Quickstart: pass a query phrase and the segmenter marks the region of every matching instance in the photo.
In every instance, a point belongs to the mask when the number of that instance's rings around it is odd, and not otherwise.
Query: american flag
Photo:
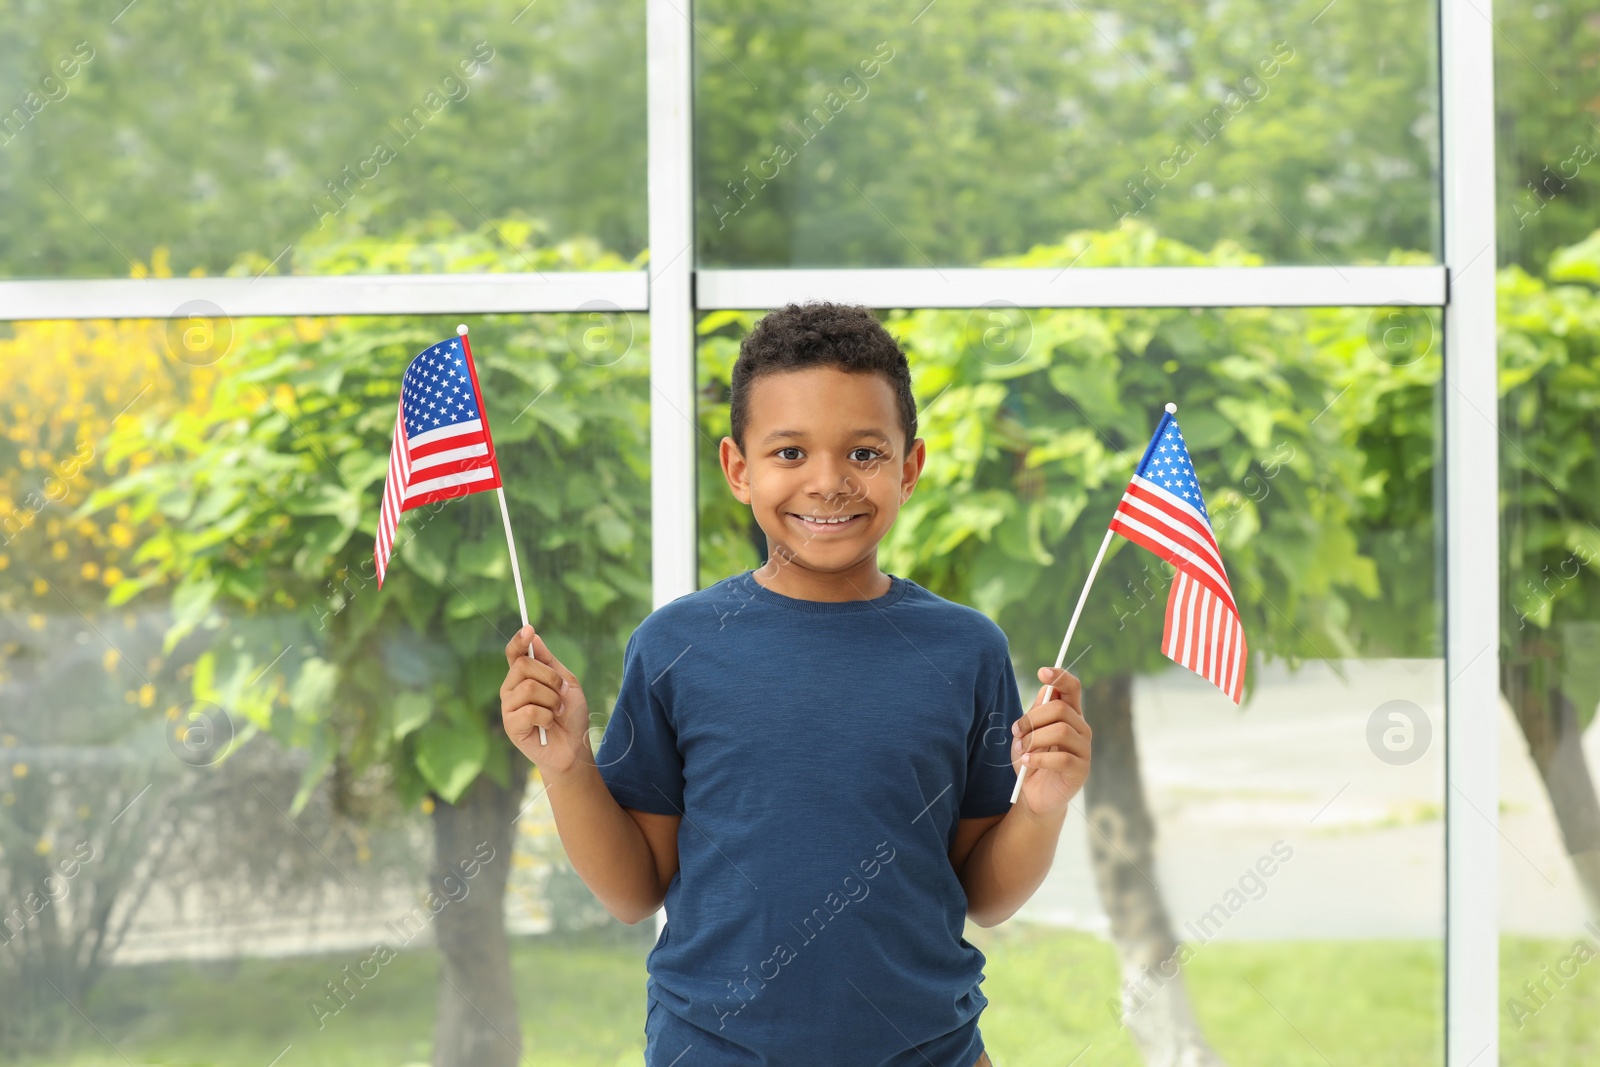
[[[1189,453],[1173,412],[1166,411],[1110,523],[1111,530],[1154,553],[1178,569],[1169,593],[1162,648],[1165,655],[1210,681],[1238,704],[1241,700],[1247,656],[1245,636]]]
[[[405,511],[440,501],[502,486],[480,388],[463,326],[458,336],[438,343],[414,357],[404,373],[375,545],[376,577],[381,588],[400,515]]]

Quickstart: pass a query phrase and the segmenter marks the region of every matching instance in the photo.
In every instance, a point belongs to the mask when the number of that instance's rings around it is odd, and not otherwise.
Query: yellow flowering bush
[[[172,358],[163,320],[18,321],[0,329],[0,396],[8,397],[0,446],[0,614],[21,617],[32,630],[42,630],[49,615],[91,613],[114,591],[131,594],[139,571],[136,552],[159,517],[137,522],[126,504],[107,514],[73,519],[73,510],[116,475],[141,468],[151,456],[136,452],[117,465],[108,461],[101,443],[118,419],[128,416],[204,409],[217,376],[216,368],[191,366]],[[135,265],[134,276],[170,277],[164,250],[158,248],[149,266]]]

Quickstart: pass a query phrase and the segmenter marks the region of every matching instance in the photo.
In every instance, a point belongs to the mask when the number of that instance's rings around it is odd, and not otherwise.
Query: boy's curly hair
[[[893,336],[880,324],[866,306],[812,301],[802,305],[790,303],[765,315],[741,343],[740,354],[732,370],[730,407],[731,436],[742,454],[745,450],[744,438],[749,418],[749,390],[756,380],[770,374],[818,366],[833,366],[850,373],[883,374],[895,390],[907,453],[916,437],[918,424],[907,356]]]

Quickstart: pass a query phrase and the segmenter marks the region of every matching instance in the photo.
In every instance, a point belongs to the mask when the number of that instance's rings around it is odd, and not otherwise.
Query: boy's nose
[[[855,469],[844,461],[829,457],[823,457],[813,465],[809,488],[824,499],[833,502],[847,502],[861,499],[865,494],[865,488]]]

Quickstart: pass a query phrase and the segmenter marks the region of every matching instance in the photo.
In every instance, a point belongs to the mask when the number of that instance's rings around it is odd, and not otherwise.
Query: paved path
[[[1148,794],[1157,820],[1158,880],[1178,929],[1210,912],[1222,938],[1442,937],[1444,913],[1443,663],[1437,659],[1308,663],[1297,676],[1278,664],[1264,668],[1253,700],[1240,710],[1196,677],[1179,669],[1135,684],[1136,731]],[[1503,847],[1499,859],[1502,930],[1563,937],[1578,932],[1584,917],[1582,901],[1544,792],[1509,708],[1502,703],[1500,742]],[[1108,929],[1089,866],[1082,804],[1075,799],[1051,875],[1018,917],[1102,932]],[[1390,700],[1411,700],[1431,720],[1432,738],[1422,757],[1404,767],[1384,763],[1367,745],[1367,722],[1375,709]],[[1280,840],[1293,856],[1258,888],[1246,873]],[[1600,731],[1591,728],[1584,739],[1590,765],[1600,776]]]

